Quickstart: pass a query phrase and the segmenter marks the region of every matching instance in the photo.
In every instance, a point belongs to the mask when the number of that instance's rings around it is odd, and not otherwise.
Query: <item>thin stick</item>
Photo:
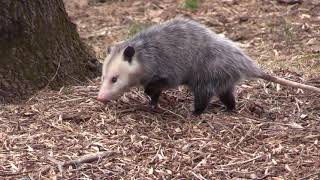
[[[319,178],[320,172],[319,170],[318,172],[310,174],[300,179],[301,180],[309,179],[310,177],[318,175]]]
[[[54,74],[47,84],[46,87],[47,88],[53,80],[54,80],[58,73],[60,68],[61,63],[61,59],[60,58],[58,66]]]
[[[264,123],[262,123],[252,128],[247,132],[245,136],[241,137],[240,141],[235,145],[235,148],[237,148],[245,139],[246,138],[256,129],[261,127],[262,126],[266,124]]]
[[[220,167],[225,167],[229,166],[238,165],[244,164],[258,159],[264,156],[265,155],[261,155],[259,156],[258,156],[254,158],[243,161],[231,163],[223,165],[220,165]]]
[[[206,180],[206,178],[205,178],[200,174],[198,175],[192,171],[190,171],[196,178],[202,180]]]
[[[33,171],[19,172],[9,172],[7,173],[3,171],[0,171],[0,176],[5,177],[12,176],[16,176],[24,174],[28,174],[29,173]]]
[[[181,115],[174,112],[170,110],[159,106],[158,108],[168,112],[176,116],[181,118],[182,119],[187,119]]]

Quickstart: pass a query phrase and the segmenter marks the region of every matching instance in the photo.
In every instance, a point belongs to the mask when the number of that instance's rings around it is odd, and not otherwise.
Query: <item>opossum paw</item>
[[[234,113],[236,112],[236,109],[234,108],[230,109],[232,108],[223,108],[222,110],[223,112]]]
[[[152,102],[151,100],[150,105],[151,109],[157,109],[159,107],[158,103]]]
[[[203,110],[193,110],[192,113],[192,115],[196,116],[200,116],[203,112]]]
[[[157,109],[158,107],[158,105],[156,104],[152,104],[150,105],[151,109]]]
[[[191,115],[196,116],[200,116],[203,112],[203,110],[196,109],[195,107],[190,107]]]

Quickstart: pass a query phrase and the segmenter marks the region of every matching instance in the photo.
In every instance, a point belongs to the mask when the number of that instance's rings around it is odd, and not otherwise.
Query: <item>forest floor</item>
[[[320,95],[312,92],[302,91],[258,80],[240,83],[237,90],[237,113],[224,113],[222,104],[214,98],[208,110],[199,117],[190,116],[190,108],[193,101],[190,93],[185,87],[167,91],[162,95],[159,110],[150,110],[148,100],[141,89],[134,88],[116,101],[103,105],[95,100],[99,83],[95,80],[88,86],[63,87],[59,92],[46,90],[41,91],[23,104],[2,106],[0,110],[0,179],[56,179],[121,179],[267,179],[320,179]],[[148,25],[165,21],[179,15],[187,16],[206,25],[211,29],[235,41],[268,72],[291,80],[320,86],[320,2],[316,0],[309,0],[299,4],[280,4],[273,0],[202,0],[198,7],[183,6],[183,1],[167,0],[162,1],[152,0],[108,0],[103,3],[91,0],[65,0],[67,10],[73,22],[77,25],[80,35],[95,51],[101,61],[105,56],[105,49],[114,43],[125,39]],[[90,156],[86,160],[83,156]]]

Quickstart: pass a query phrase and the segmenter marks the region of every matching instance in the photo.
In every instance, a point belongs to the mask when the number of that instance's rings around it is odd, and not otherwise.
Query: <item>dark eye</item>
[[[110,47],[109,45],[107,48],[107,54],[110,54],[112,49],[111,45]]]
[[[117,82],[118,76],[114,76],[113,78],[112,76],[111,82],[113,83]]]

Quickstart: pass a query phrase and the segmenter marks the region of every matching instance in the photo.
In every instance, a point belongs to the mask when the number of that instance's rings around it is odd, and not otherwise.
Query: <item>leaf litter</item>
[[[119,99],[105,105],[97,102],[95,99],[99,86],[98,78],[86,86],[63,87],[60,91],[42,90],[23,104],[0,105],[0,178],[9,179],[25,178],[30,179],[98,179],[102,178],[111,179],[253,179],[318,179],[320,172],[320,147],[318,142],[320,137],[320,95],[261,81],[246,81],[239,85],[237,91],[238,108],[236,113],[223,112],[223,107],[217,99],[213,99],[208,111],[199,117],[190,116],[192,97],[189,91],[183,87],[167,91],[161,96],[159,109],[153,110],[148,106],[148,99],[140,88],[134,88]],[[77,24],[79,32],[84,41],[91,45],[101,59],[105,56],[106,47],[127,37],[132,26],[138,24],[144,25],[162,22],[178,15],[188,16],[205,24],[217,32],[233,39],[266,69],[279,76],[296,81],[320,86],[319,67],[319,52],[315,51],[319,45],[319,23],[320,15],[317,10],[320,6],[319,1],[313,0],[291,5],[269,1],[234,0],[230,1],[201,1],[197,10],[190,10],[182,8],[183,1],[166,0],[162,1],[144,1],[140,0],[88,2],[87,0],[65,0],[67,10],[73,22]]]

